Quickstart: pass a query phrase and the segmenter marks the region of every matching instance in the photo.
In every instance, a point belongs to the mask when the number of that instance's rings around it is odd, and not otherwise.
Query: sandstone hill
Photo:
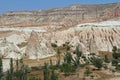
[[[73,51],[78,44],[80,46],[80,50],[85,54],[94,53],[98,54],[99,51],[107,51],[111,52],[113,46],[118,46],[116,47],[120,48],[120,3],[113,3],[111,4],[88,5],[72,5],[67,7],[61,8],[57,8],[45,10],[31,11],[20,11],[8,12],[1,15],[0,16],[0,56],[4,57],[5,58],[18,58],[25,57],[31,59],[39,59],[54,55],[56,51],[52,48],[51,43],[55,43],[59,46],[61,46],[68,41],[71,46],[71,50]]]
[[[80,23],[91,22],[96,22],[103,21],[111,19],[115,19],[119,17],[120,17],[120,3],[110,3],[112,4],[107,4],[91,5],[81,5],[77,4],[75,5],[71,5],[67,7],[61,8],[57,8],[45,10],[28,11],[13,11],[5,13],[1,15],[0,16],[0,25],[3,26],[25,26],[23,27],[28,26],[37,26],[50,25],[54,25],[66,27],[75,25]]]
[[[58,45],[59,46],[63,46],[64,43],[69,42],[72,51],[76,49],[74,48],[78,45],[80,46],[80,50],[83,51],[84,54],[94,53],[98,54],[99,51],[106,51],[111,52],[113,46],[118,46],[116,47],[120,48],[120,21],[103,21],[105,22],[93,23],[89,23],[79,24],[70,28],[66,30],[49,32],[40,32],[34,31],[30,32],[24,31],[18,31],[13,29],[12,31],[8,32],[0,33],[3,35],[0,35],[0,53],[2,57],[7,58],[19,58],[27,56],[27,58],[32,59],[39,59],[54,55],[55,53],[54,49],[52,48],[51,43],[54,43]],[[5,27],[4,30],[6,29]]]

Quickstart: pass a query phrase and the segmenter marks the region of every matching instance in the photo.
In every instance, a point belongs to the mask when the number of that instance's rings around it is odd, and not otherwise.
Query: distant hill
[[[103,21],[111,19],[119,19],[120,15],[120,3],[110,3],[112,4],[107,4],[85,5],[81,5],[79,4],[75,5],[71,5],[67,7],[61,8],[56,8],[45,10],[28,11],[13,11],[5,13],[0,15],[0,26],[22,26],[20,27],[25,26],[23,27],[28,26],[37,26],[50,25],[54,25],[67,26],[67,27],[75,25],[80,23],[91,22],[96,22]]]

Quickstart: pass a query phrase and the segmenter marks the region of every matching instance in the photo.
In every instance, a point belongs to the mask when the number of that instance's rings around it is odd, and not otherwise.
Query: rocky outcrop
[[[29,27],[31,28],[26,27],[21,29],[20,27],[14,28],[15,27],[10,28],[6,27],[8,28],[4,27],[6,28],[1,27],[0,30],[0,56],[4,58],[12,58],[17,59],[17,58],[19,59],[25,56],[28,56],[28,58],[33,59],[39,58],[43,58],[48,56],[52,56],[53,54],[50,53],[56,53],[51,49],[50,49],[46,42],[43,40],[40,41],[38,38],[38,35],[36,34],[41,33],[46,31],[38,27]],[[31,31],[34,30],[33,32]]]
[[[27,48],[25,53],[26,55],[27,56],[31,59],[38,59],[43,58],[54,55],[55,51],[54,53],[54,49],[53,51],[52,48],[49,47],[50,43],[49,42],[49,46],[47,40],[41,37],[38,37],[38,33],[33,31],[31,34],[30,39],[29,37]]]
[[[67,26],[67,27],[70,26],[77,25],[75,24],[86,22],[91,22],[102,21],[106,20],[120,17],[120,3],[113,3],[111,4],[107,4],[91,5],[72,5],[67,7],[61,8],[57,8],[45,10],[27,11],[22,11],[10,12],[0,15],[0,25],[3,26],[35,26],[52,25],[60,25],[64,27]]]
[[[52,32],[44,33],[39,33],[40,36],[42,34],[42,37],[38,37],[39,39],[44,38],[47,42],[51,43],[55,43],[59,46],[60,46],[66,42],[69,42],[71,46],[72,44],[72,49],[74,50],[77,45],[80,45],[81,49],[84,53],[88,52],[92,53],[93,52],[97,54],[99,50],[100,51],[110,51],[111,53],[113,46],[118,46],[116,47],[120,48],[120,41],[119,43],[120,37],[120,23],[119,25],[115,25],[116,22],[108,21],[109,22],[93,23],[85,24],[81,24],[75,27],[70,28],[67,30]]]
[[[21,47],[21,44],[22,46],[24,42],[24,44],[27,43],[27,39],[25,38],[23,33],[19,34],[21,33],[14,32],[10,32],[6,33],[3,32],[2,35],[3,33],[5,34],[0,36],[0,56],[4,58],[12,58],[17,59],[18,57],[18,59],[22,58],[24,53],[25,53],[26,47],[26,45],[25,45]]]
[[[3,42],[0,43],[0,51],[1,55],[0,53],[1,57],[8,58],[17,58],[15,59],[20,58],[21,58],[22,54],[20,54],[20,49],[17,47],[18,46],[13,43],[9,43],[11,42],[6,41],[6,39],[4,39]]]
[[[59,46],[63,45],[66,42],[70,42],[68,43],[72,46],[70,50],[74,50],[77,45],[79,45],[81,50],[84,53],[91,53],[93,52],[97,54],[99,50],[100,51],[111,51],[113,46],[117,46],[119,49],[120,47],[120,3],[111,3],[113,4],[109,4],[89,5],[72,5],[67,7],[61,8],[57,8],[45,10],[29,11],[20,11],[8,12],[0,15],[0,55],[5,58],[19,58],[25,56],[31,59],[36,59],[43,58],[54,55],[56,53],[55,52],[51,46],[51,43],[55,43]],[[104,21],[106,22],[101,22]],[[4,40],[5,37],[5,42]]]
[[[96,54],[100,51],[107,51],[111,52],[113,46],[118,46],[116,47],[120,48],[120,22],[119,20],[117,21],[108,21],[96,23],[90,23],[80,24],[76,26],[72,27],[68,29],[56,31],[54,31],[40,32],[36,30],[31,33],[29,32],[7,32],[5,36],[5,32],[3,36],[1,34],[0,41],[0,55],[5,58],[20,58],[26,56],[26,58],[33,59],[39,59],[44,58],[49,56],[53,56],[55,53],[55,52],[51,46],[51,43],[55,43],[59,46],[62,46],[65,42],[69,42],[69,43],[71,46],[71,50],[75,50],[75,48],[78,44],[80,49],[84,54],[92,53],[96,53]]]

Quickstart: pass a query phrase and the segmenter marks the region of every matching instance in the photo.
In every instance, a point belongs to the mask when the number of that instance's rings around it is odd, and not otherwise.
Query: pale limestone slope
[[[61,46],[66,42],[70,42],[71,48],[71,50],[75,50],[75,47],[78,45],[80,45],[80,50],[84,52],[82,53],[89,53],[93,52],[97,54],[99,50],[100,51],[112,51],[112,47],[114,46],[118,46],[116,47],[120,48],[120,21],[105,21],[107,22],[92,23],[80,24],[78,25],[65,30],[58,31],[50,31],[42,32],[32,31],[32,33],[28,32],[29,33],[23,32],[16,32],[8,34],[10,35],[0,37],[0,54],[6,58],[18,58],[22,57],[26,55],[28,58],[33,59],[38,59],[43,58],[54,55],[55,53],[55,52],[51,46],[51,43],[55,43],[59,46]],[[6,43],[2,40],[4,40],[5,37],[7,39]],[[17,46],[20,44],[22,46]],[[17,34],[18,33],[20,34]],[[18,39],[20,40],[17,40]]]
[[[59,47],[60,46],[66,42],[71,42],[69,43],[73,46],[72,50],[73,49],[79,44],[81,46],[81,50],[84,52],[93,52],[97,53],[99,51],[112,51],[112,47],[114,46],[118,46],[116,47],[120,48],[120,26],[118,23],[117,25],[113,22],[111,20],[111,24],[112,22],[113,24],[109,26],[107,22],[106,21],[106,25],[104,21],[104,25],[99,23],[99,26],[98,23],[94,23],[87,25],[89,24],[82,25],[84,24],[80,25],[70,28],[67,30],[53,32],[43,33],[39,33],[37,34],[42,36],[42,37],[38,37],[40,41],[41,38],[42,38],[46,40],[46,41],[50,43],[48,44],[52,43],[56,43]]]

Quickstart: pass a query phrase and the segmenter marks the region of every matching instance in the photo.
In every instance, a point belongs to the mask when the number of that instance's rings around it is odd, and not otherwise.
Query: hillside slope
[[[0,16],[0,26],[35,26],[52,25],[60,25],[64,27],[67,27],[75,25],[79,23],[92,22],[96,22],[103,21],[111,19],[115,19],[119,17],[120,17],[120,3],[110,3],[112,4],[107,4],[91,5],[72,5],[67,7],[61,8],[57,8],[45,10],[28,11],[13,11],[5,13],[1,15]]]

